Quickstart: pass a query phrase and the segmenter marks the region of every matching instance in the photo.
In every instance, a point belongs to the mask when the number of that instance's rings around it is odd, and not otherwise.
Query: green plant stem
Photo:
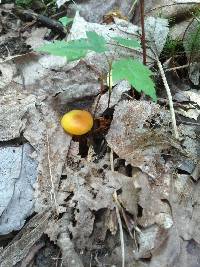
[[[108,109],[110,105],[110,104],[112,89],[113,84],[112,81],[112,60],[109,60],[109,59],[106,54],[107,53],[104,53],[106,60],[108,64],[109,69],[108,72],[108,76],[109,74],[108,79],[109,94],[108,99]]]

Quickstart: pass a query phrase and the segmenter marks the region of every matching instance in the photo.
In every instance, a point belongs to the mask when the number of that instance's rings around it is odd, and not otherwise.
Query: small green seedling
[[[134,87],[136,91],[142,92],[151,97],[155,101],[157,100],[155,88],[155,85],[151,77],[153,73],[151,72],[149,68],[144,65],[139,61],[128,57],[129,58],[124,58],[112,62],[110,73],[113,82],[122,80],[126,80]],[[67,41],[56,41],[52,43],[46,44],[39,48],[38,51],[42,52],[46,52],[58,56],[62,56],[67,57],[68,61],[72,61],[80,59],[86,57],[87,53],[92,51],[98,53],[104,53],[109,50],[106,41],[103,37],[99,35],[95,32],[90,31],[86,33],[87,38],[83,38],[66,42]],[[140,48],[140,42],[136,39],[129,39],[118,37],[113,37],[112,40],[116,41],[116,45],[130,48],[131,49],[135,49]]]
[[[65,27],[72,23],[73,22],[73,18],[70,18],[66,16],[65,17],[61,17],[59,20],[59,22],[61,22],[64,27]]]

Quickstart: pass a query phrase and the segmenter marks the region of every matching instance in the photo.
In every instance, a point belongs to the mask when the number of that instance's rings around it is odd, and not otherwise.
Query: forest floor
[[[1,1],[0,10],[0,249],[0,267],[102,267],[106,266],[139,267],[200,267],[200,147],[199,142],[200,116],[200,2],[196,1],[164,1],[120,1],[116,0],[108,1],[54,1],[16,0],[14,4],[12,1]],[[64,114],[74,109],[85,110],[91,112],[94,122],[92,129],[84,135],[69,134],[63,130],[60,121]]]

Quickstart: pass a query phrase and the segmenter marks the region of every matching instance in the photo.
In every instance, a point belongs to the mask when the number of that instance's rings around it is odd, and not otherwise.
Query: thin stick
[[[53,179],[51,166],[50,153],[50,146],[49,141],[48,132],[46,133],[47,149],[47,156],[48,160],[49,172],[51,184],[51,188],[50,195],[51,193],[51,198],[55,205],[56,212],[59,214],[57,211],[57,206],[58,208],[55,192],[55,188]]]
[[[178,139],[179,139],[179,137],[176,121],[174,108],[173,103],[171,92],[165,75],[162,65],[157,55],[156,56],[157,63],[163,82],[164,86],[166,90],[169,102],[169,106],[171,115],[172,124],[175,138]]]
[[[119,211],[119,209],[117,204],[118,202],[116,190],[113,195],[114,200],[116,204],[115,206],[117,218],[119,226],[120,234],[121,249],[122,255],[122,267],[125,267],[125,252],[124,237],[123,232],[122,223]]]
[[[146,44],[145,31],[144,16],[144,0],[140,0],[140,14],[141,26],[142,32],[141,41],[143,52],[143,64],[146,65]]]
[[[166,69],[165,68],[165,72],[173,71],[176,70],[185,68],[189,67],[189,64],[185,64],[185,65],[174,67]]]
[[[138,0],[134,0],[134,1],[129,12],[128,13],[129,16],[132,12]]]
[[[112,147],[110,153],[110,157],[111,171],[115,172],[114,171],[114,165],[113,152]]]

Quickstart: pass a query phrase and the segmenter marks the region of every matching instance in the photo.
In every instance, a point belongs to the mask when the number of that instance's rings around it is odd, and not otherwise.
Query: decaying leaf
[[[26,95],[17,90],[15,90],[16,87],[13,82],[13,88],[11,84],[11,86],[12,92],[9,92],[1,97],[0,104],[1,104],[0,117],[0,139],[1,141],[5,141],[20,137],[21,132],[25,129],[26,120],[25,115],[28,111],[29,109],[35,105],[36,100],[35,96],[31,95]]]
[[[33,150],[29,144],[25,144],[22,146],[15,147],[17,146],[4,147],[0,148],[0,160],[1,164],[0,169],[0,235],[6,234],[12,231],[21,229],[25,222],[26,218],[32,214],[34,206],[34,185],[36,181],[36,172],[37,164],[35,160],[31,158],[31,154]]]
[[[35,193],[36,202],[35,206],[35,210],[42,211],[45,207],[54,206],[54,209],[57,204],[56,202],[57,190],[62,171],[70,144],[71,137],[64,132],[60,125],[59,120],[58,114],[47,104],[43,104],[37,108],[35,107],[30,110],[28,116],[28,123],[24,135],[25,137],[35,149],[37,154],[36,159],[38,162],[38,166],[37,187]]]
[[[198,107],[200,107],[200,92],[198,90],[194,89],[189,89],[191,90],[183,91],[179,91],[174,95],[176,96],[174,96],[177,101],[182,102],[186,102],[190,101],[196,104],[197,104]]]
[[[65,213],[62,217],[62,218],[58,220],[54,218],[51,218],[48,222],[48,224],[45,230],[45,233],[49,236],[50,240],[57,244],[60,248],[62,252],[62,262],[64,266],[80,267],[84,267],[79,256],[75,251],[73,242],[70,237],[68,226],[70,222],[70,218],[69,213]]]
[[[191,267],[198,266],[200,263],[199,255],[200,251],[200,247],[199,244],[192,239],[193,240],[183,241],[185,240],[180,240],[180,253],[176,263],[172,266],[177,267],[181,267],[179,266],[187,267]]]
[[[180,91],[175,94],[175,98],[180,102],[185,102],[180,106],[182,107],[178,108],[177,113],[178,113],[188,118],[192,118],[191,119],[197,120],[200,114],[200,95],[199,91],[194,89],[189,89],[191,90],[184,91]]]
[[[124,101],[116,106],[112,123],[110,129],[106,138],[109,145],[113,150],[120,158],[124,159],[134,167],[139,167],[143,171],[153,178],[161,176],[164,171],[164,164],[163,160],[161,156],[162,151],[169,146],[165,140],[162,134],[163,129],[160,123],[157,128],[153,129],[151,125],[151,120],[155,120],[159,113],[161,112],[158,105],[144,101]]]
[[[16,69],[14,65],[10,63],[0,63],[1,80],[0,81],[0,89],[6,86],[12,81],[13,77],[16,72]]]
[[[65,191],[65,199],[63,199],[62,205],[68,205],[72,212],[72,217],[69,222],[68,229],[72,236],[75,243],[76,247],[81,248],[86,247],[90,249],[95,247],[98,240],[102,242],[106,239],[106,233],[110,227],[114,229],[117,226],[111,224],[110,212],[114,212],[114,208],[113,195],[114,191],[120,190],[119,201],[126,211],[134,217],[137,215],[137,189],[135,188],[133,179],[117,172],[113,172],[105,170],[100,166],[105,164],[104,159],[103,162],[99,164],[80,162],[81,168],[77,167],[73,170],[72,166],[68,165],[65,171],[67,179],[62,179],[59,191],[60,197]],[[98,217],[98,225],[95,219]],[[69,199],[66,203],[66,196]],[[117,221],[112,218],[112,222]],[[101,236],[99,236],[99,231],[101,232]],[[77,166],[76,161],[75,164]]]
[[[192,160],[195,162],[197,162],[199,158],[199,139],[198,135],[196,131],[196,126],[194,125],[190,125],[180,124],[178,128],[179,128],[180,135],[183,139],[182,143],[182,147],[184,148],[186,155],[187,156]]]
[[[193,105],[189,104],[187,105],[182,106],[182,108],[180,108],[176,111],[179,115],[180,114],[185,117],[196,120],[196,122],[200,114],[200,109],[195,108]]]
[[[158,184],[152,183],[149,181],[148,176],[140,171],[133,174],[135,186],[137,185],[137,189],[140,190],[138,194],[138,199],[139,197],[138,203],[142,210],[142,216],[137,219],[138,223],[144,227],[147,227],[151,225],[156,224],[161,228],[166,230],[171,228],[173,224],[172,216],[171,212],[170,207],[167,201],[169,201],[171,192],[171,180],[172,178],[170,174],[165,173],[160,180]]]
[[[41,100],[41,96],[58,95],[58,98],[63,102],[59,104],[62,105],[68,102],[85,97],[89,96],[93,96],[99,93],[100,88],[100,84],[98,80],[98,73],[97,73],[85,63],[81,61],[77,66],[77,63],[67,64],[66,66],[66,58],[49,55],[40,56],[32,55],[27,56],[16,60],[16,64],[20,70],[20,74],[15,77],[14,80],[18,86],[23,85],[34,94],[40,97],[39,103]]]
[[[159,55],[162,51],[167,38],[168,32],[169,34],[168,20],[163,18],[160,18],[148,17],[145,22],[146,37],[149,44],[151,48],[149,51],[150,55],[152,52],[152,57],[155,57],[155,54]]]
[[[153,254],[153,256],[150,262],[149,267],[154,267],[167,266],[174,267],[180,254],[180,244],[181,240],[178,235],[175,227],[172,227],[169,231],[165,240],[163,244],[157,247],[157,250],[153,251],[152,256]]]

